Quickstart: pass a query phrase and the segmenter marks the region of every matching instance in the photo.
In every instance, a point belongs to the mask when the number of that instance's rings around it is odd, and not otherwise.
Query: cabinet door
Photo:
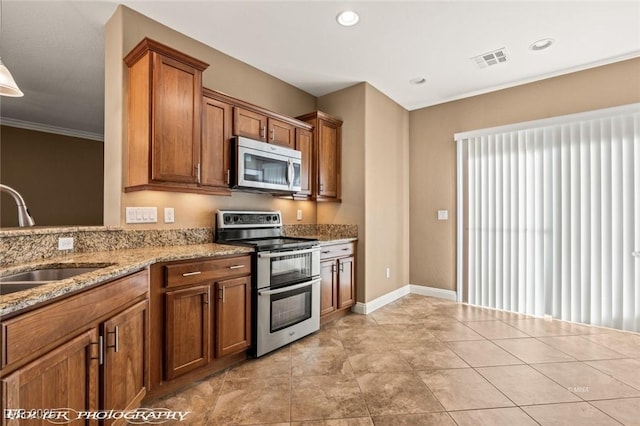
[[[201,186],[207,186],[224,188],[228,189],[229,184],[230,158],[230,143],[232,120],[232,106],[228,104],[208,97],[204,97],[203,106],[201,162]]]
[[[337,282],[336,261],[333,260],[321,262],[320,275],[321,280],[320,297],[320,315],[324,315],[332,312],[336,310],[337,302]]]
[[[341,167],[340,148],[340,135],[341,129],[337,124],[320,119],[317,124],[318,144],[318,196],[332,198],[340,198],[340,171]]]
[[[295,147],[295,127],[292,125],[276,119],[270,118],[268,120],[268,130],[269,128],[268,142],[276,144],[283,145],[292,149],[296,148]]]
[[[215,325],[216,329],[215,344],[215,349],[216,357],[220,357],[236,353],[248,348],[251,342],[251,294],[250,277],[242,277],[220,281],[216,283],[216,320]]]
[[[165,379],[171,379],[209,363],[210,355],[209,349],[211,345],[210,332],[211,315],[209,302],[210,290],[210,285],[203,285],[181,290],[170,291],[165,294]]]
[[[0,385],[2,392],[2,424],[7,426],[30,425],[51,425],[50,420],[21,420],[7,418],[11,409],[39,410],[57,408],[79,411],[96,411],[98,407],[98,334],[95,328],[82,334],[2,379]],[[97,424],[97,421],[78,421],[70,424]],[[70,418],[76,415],[70,410]]]
[[[298,128],[296,131],[296,144],[295,149],[300,150],[302,155],[301,164],[301,191],[297,194],[302,195],[311,196],[313,193],[313,175],[314,177],[313,168],[314,164],[313,163],[314,154],[313,149],[313,136],[312,132],[305,129]]]
[[[196,183],[198,179],[198,167],[200,156],[200,133],[202,93],[201,82],[201,72],[190,66],[154,52],[153,115],[152,158],[151,179],[155,181],[163,181],[185,183]]]
[[[267,117],[263,115],[238,107],[234,107],[234,121],[233,125],[234,131],[233,130],[234,135],[247,137],[256,140],[267,141]]]
[[[148,301],[144,300],[127,309],[108,320],[103,325],[103,332],[105,348],[102,385],[103,393],[103,410],[129,410],[137,407],[145,395],[148,387],[149,331],[149,306]],[[115,422],[107,420],[105,424],[126,424],[124,420]]]
[[[338,297],[338,309],[346,308],[352,306],[355,302],[355,290],[354,286],[355,282],[354,275],[355,271],[354,264],[354,257],[343,258],[338,259],[339,278],[338,280],[339,284]]]

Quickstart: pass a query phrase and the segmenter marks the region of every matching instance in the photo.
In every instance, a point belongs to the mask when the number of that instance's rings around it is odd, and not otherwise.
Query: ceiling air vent
[[[505,48],[501,48],[496,50],[485,53],[471,58],[471,59],[476,65],[480,69],[506,62],[508,58],[507,52]]]

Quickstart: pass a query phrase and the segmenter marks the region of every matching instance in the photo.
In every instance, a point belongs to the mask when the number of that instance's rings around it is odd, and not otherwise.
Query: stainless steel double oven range
[[[255,248],[252,288],[253,354],[258,357],[263,355],[318,330],[320,326],[320,247],[317,239],[286,237],[282,231],[282,217],[280,211],[236,211],[218,210],[216,218],[216,242],[249,246]]]

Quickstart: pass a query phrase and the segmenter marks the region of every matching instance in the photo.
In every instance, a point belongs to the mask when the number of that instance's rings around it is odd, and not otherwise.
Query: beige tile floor
[[[328,325],[318,332],[262,358],[249,361],[195,384],[175,394],[154,402],[150,406],[191,412],[181,425],[325,425],[329,426],[390,425],[620,425],[640,425],[640,335],[555,321],[546,321],[520,315],[472,307],[448,301],[415,295],[409,295],[366,316],[353,314]]]

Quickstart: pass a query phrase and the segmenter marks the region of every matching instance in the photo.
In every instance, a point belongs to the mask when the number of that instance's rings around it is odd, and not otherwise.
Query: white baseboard
[[[359,314],[369,314],[382,307],[410,293],[456,301],[456,293],[455,291],[417,285],[409,284],[397,289],[366,303],[357,302],[352,308],[352,312]]]
[[[415,294],[439,298],[453,301],[457,301],[457,295],[456,291],[437,288],[425,286],[410,284],[410,293]]]

